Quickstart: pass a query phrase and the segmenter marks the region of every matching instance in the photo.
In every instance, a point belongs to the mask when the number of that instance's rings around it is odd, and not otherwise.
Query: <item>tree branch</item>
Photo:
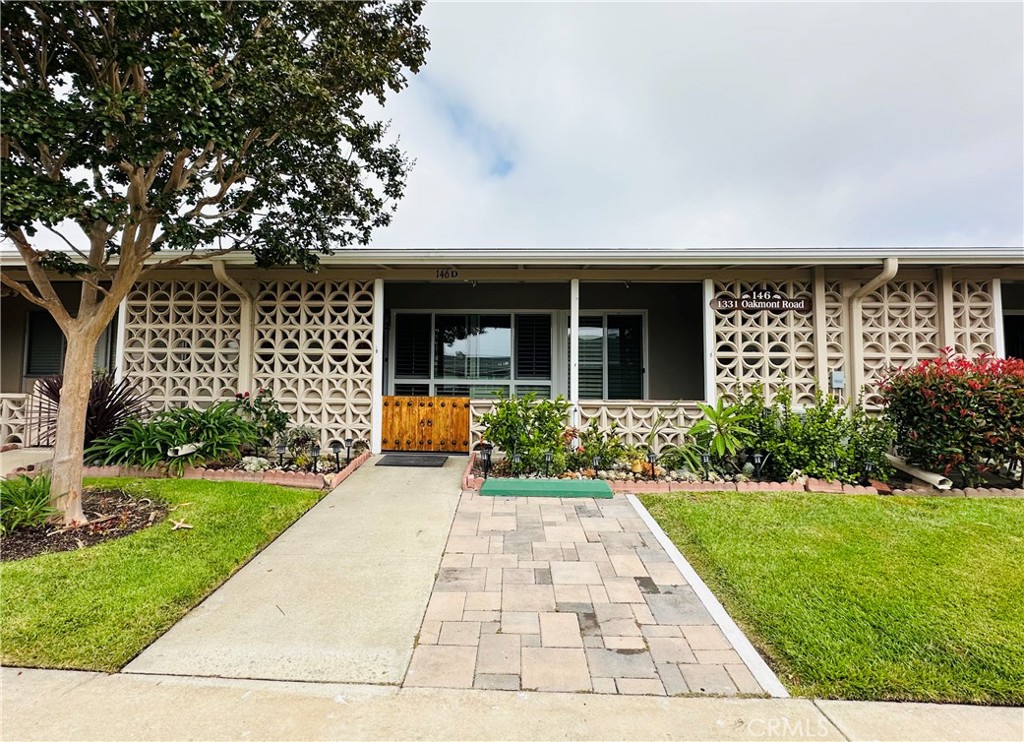
[[[7,273],[0,272],[0,282],[9,287],[29,302],[46,310],[50,311],[50,304],[45,300],[34,294],[23,284],[10,277]]]

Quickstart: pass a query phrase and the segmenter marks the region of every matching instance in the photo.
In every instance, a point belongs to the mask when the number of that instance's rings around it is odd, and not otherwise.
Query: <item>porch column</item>
[[[569,350],[569,399],[571,406],[571,413],[570,424],[577,428],[580,422],[579,401],[579,279],[573,278],[570,282],[570,327]]]
[[[384,279],[376,278],[373,284],[373,336],[371,425],[371,453],[378,454],[382,449],[383,378],[383,351],[387,340],[384,336]]]
[[[1005,337],[1005,321],[1003,313],[1001,285],[1001,279],[995,277],[992,281],[993,318],[995,331],[994,346],[994,352],[996,357],[1001,358],[1006,358]]]
[[[716,334],[715,329],[715,311],[712,307],[712,302],[714,298],[714,281],[707,277],[703,282],[703,321],[704,367],[704,395],[706,404],[714,405],[717,397],[717,367],[715,353]]]
[[[126,367],[125,353],[126,325],[128,316],[127,307],[127,295],[118,306],[115,344],[114,353],[114,372],[115,380],[119,382],[125,377]]]

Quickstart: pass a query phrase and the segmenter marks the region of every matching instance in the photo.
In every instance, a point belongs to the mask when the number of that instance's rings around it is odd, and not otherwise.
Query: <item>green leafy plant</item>
[[[569,403],[560,396],[553,400],[537,398],[535,392],[520,396],[502,396],[497,403],[494,410],[481,416],[481,421],[485,427],[484,438],[504,452],[509,463],[510,472],[517,475],[532,472],[537,473],[558,474],[566,469],[566,453],[563,441],[569,407]],[[544,458],[549,451],[553,456],[549,465]]]
[[[627,448],[617,430],[617,424],[613,422],[610,431],[601,430],[598,420],[592,418],[582,431],[569,430],[571,437],[579,437],[579,447],[567,454],[566,469],[577,471],[594,468],[594,458],[598,459],[597,469],[611,469],[625,460]]]
[[[0,533],[7,535],[16,529],[43,526],[51,519],[60,513],[50,505],[50,478],[44,475],[39,475],[33,478],[20,475],[14,479],[0,480]]]
[[[742,404],[755,434],[746,451],[745,460],[750,461],[755,450],[763,456],[761,477],[785,481],[795,470],[810,477],[853,484],[860,483],[869,477],[883,479],[891,475],[892,469],[884,455],[892,445],[894,431],[888,420],[882,416],[869,414],[859,405],[848,407],[820,389],[816,390],[814,404],[802,410],[794,409],[791,389],[785,385],[780,387],[771,403],[766,404],[762,387],[756,385]]]
[[[309,455],[312,444],[320,440],[320,434],[318,430],[312,426],[308,425],[298,425],[284,430],[279,439],[282,444],[286,446],[288,453],[293,459],[301,454]]]
[[[180,474],[185,468],[223,459],[237,457],[245,446],[250,446],[256,441],[257,433],[253,423],[238,415],[235,401],[223,401],[203,410],[182,408],[161,412],[146,424],[132,419],[107,438],[98,440],[86,452],[87,460],[94,463],[138,466],[149,469],[165,463],[170,472]],[[196,443],[197,449],[193,452],[172,458],[168,455],[171,448],[185,446]]]
[[[259,451],[264,451],[270,447],[286,429],[290,419],[290,415],[281,409],[279,402],[274,398],[273,393],[269,388],[261,387],[254,396],[247,392],[235,394],[239,413],[254,425],[256,433],[256,446]]]
[[[896,450],[910,462],[925,469],[959,477],[966,486],[975,486],[984,482],[988,473],[1002,469],[1007,473],[1024,459],[1024,359],[1001,359],[985,355],[973,360],[955,355],[947,347],[939,358],[924,360],[909,368],[895,370],[880,386],[887,415],[897,429]]]
[[[118,382],[111,373],[95,373],[90,390],[85,423],[84,444],[87,448],[96,440],[110,436],[114,431],[130,419],[143,417],[149,410],[148,393],[142,391],[137,381],[125,377]],[[41,379],[36,386],[37,395],[51,403],[52,414],[45,416],[41,422],[43,443],[52,443],[56,435],[57,411],[59,407],[64,379],[62,374]]]
[[[740,464],[738,458],[740,453],[756,439],[756,434],[749,426],[752,420],[750,412],[740,404],[727,404],[720,397],[714,406],[703,403],[698,403],[703,415],[687,432],[694,445],[675,452],[677,456],[687,461],[691,470],[694,463],[699,462],[700,453],[707,452],[712,458],[716,469],[726,468],[738,471]]]

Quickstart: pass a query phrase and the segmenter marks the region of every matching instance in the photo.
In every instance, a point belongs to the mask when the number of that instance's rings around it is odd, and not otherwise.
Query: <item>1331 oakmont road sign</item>
[[[718,312],[726,312],[739,311],[756,312],[767,311],[777,313],[792,311],[799,312],[810,312],[812,308],[810,297],[789,298],[776,291],[765,289],[753,289],[738,296],[727,294],[719,294],[712,299],[711,307]]]

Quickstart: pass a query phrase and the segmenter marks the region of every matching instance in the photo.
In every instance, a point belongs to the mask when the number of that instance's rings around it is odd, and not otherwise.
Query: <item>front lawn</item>
[[[141,480],[93,479],[87,485],[126,488],[134,494],[165,501],[170,509],[168,518],[154,526],[121,539],[74,551],[48,554],[0,565],[0,656],[4,665],[65,668],[113,671],[121,668],[321,498],[323,492],[258,484],[193,480]],[[190,524],[192,529],[172,530],[172,520]]]
[[[836,698],[1011,704],[1024,704],[1024,501],[1003,499],[863,497],[781,493],[695,493],[644,496],[640,499],[792,691],[800,695]]]

